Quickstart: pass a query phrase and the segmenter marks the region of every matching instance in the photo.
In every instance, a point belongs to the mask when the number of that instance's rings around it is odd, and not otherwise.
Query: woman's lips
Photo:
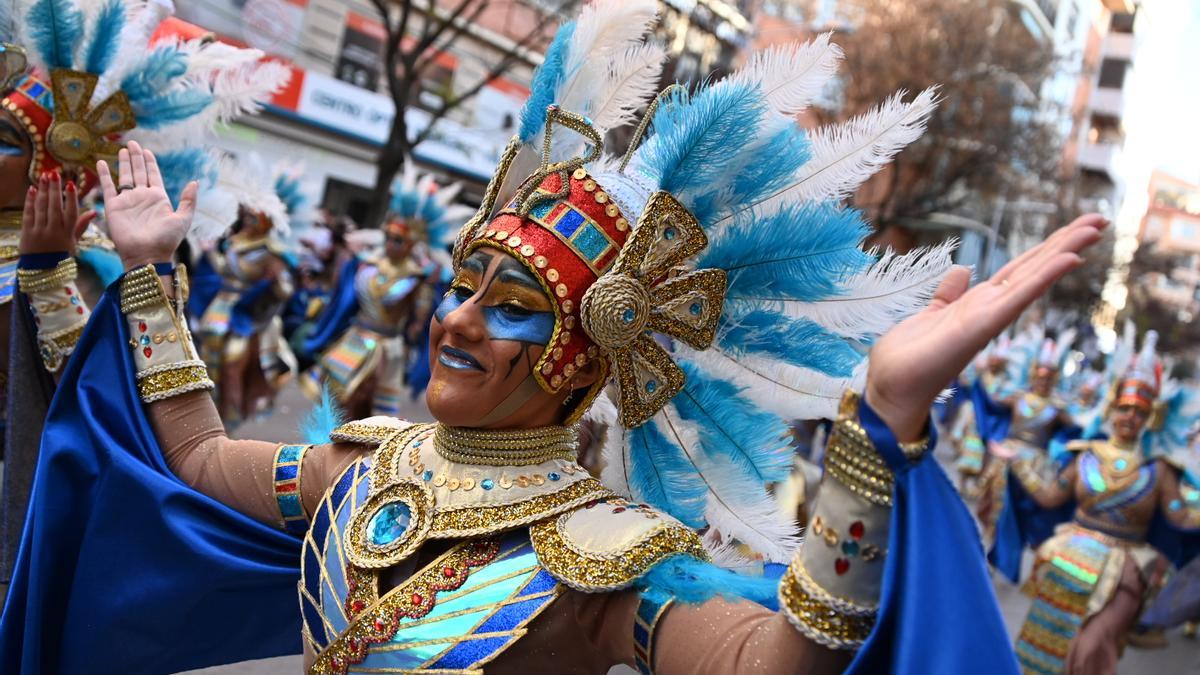
[[[457,370],[476,370],[483,372],[485,368],[472,356],[463,350],[448,346],[443,346],[437,359],[439,363],[449,368]]]

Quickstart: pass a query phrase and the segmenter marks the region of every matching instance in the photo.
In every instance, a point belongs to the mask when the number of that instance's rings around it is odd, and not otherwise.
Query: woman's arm
[[[117,193],[106,165],[99,166],[113,238],[127,271],[121,285],[121,308],[129,328],[139,393],[169,466],[182,480],[208,495],[259,520],[293,529],[315,506],[332,480],[365,449],[354,444],[294,446],[228,438],[208,391],[212,386],[204,363],[198,359],[186,322],[181,315],[186,299],[186,276],[180,269],[170,273],[168,261],[187,228],[196,193],[194,186],[185,191],[178,211],[171,210],[153,154],[133,143],[120,153],[121,184],[135,186]]]
[[[1200,508],[1191,505],[1183,498],[1179,483],[1179,473],[1176,468],[1163,460],[1159,459],[1157,469],[1160,476],[1160,488],[1159,507],[1169,522],[1176,527],[1186,529],[1193,529],[1200,528]]]
[[[1010,465],[1014,474],[1026,491],[1039,506],[1045,509],[1055,508],[1067,503],[1074,493],[1074,487],[1077,474],[1077,465],[1074,457],[1068,466],[1062,469],[1054,480],[1048,482],[1043,480],[1029,460],[1017,459]]]

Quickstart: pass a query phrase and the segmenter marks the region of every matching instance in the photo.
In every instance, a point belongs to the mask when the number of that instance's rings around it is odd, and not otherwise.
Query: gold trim
[[[438,423],[435,428],[433,438],[434,450],[446,460],[463,464],[494,466],[532,466],[556,459],[574,461],[578,450],[578,434],[572,427],[554,426],[530,429],[485,430],[453,427]]]
[[[834,649],[855,649],[861,646],[873,629],[877,612],[873,609],[860,607],[837,599],[823,590],[813,581],[798,558],[792,562],[780,583],[779,594],[781,608],[791,623],[808,638],[824,646]]]
[[[477,536],[511,529],[560,514],[591,501],[607,498],[614,494],[594,478],[587,478],[571,484],[556,492],[536,496],[516,503],[490,506],[470,504],[451,510],[435,512],[429,538],[451,538]]]
[[[684,554],[703,560],[709,559],[698,535],[683,525],[668,525],[639,542],[637,546],[618,557],[597,557],[585,554],[569,544],[564,537],[561,530],[569,513],[554,519],[540,522],[530,527],[531,542],[541,564],[554,577],[570,587],[586,592],[596,592],[618,590],[629,586],[658,563],[673,555]]]
[[[330,442],[343,442],[377,446],[383,443],[393,436],[407,429],[414,425],[398,426],[376,425],[366,424],[361,421],[354,421],[339,426],[330,433]]]
[[[177,367],[164,370],[159,370],[138,379],[139,394],[142,400],[147,403],[198,390],[211,390],[215,385],[208,376],[207,368],[202,365],[181,364]]]

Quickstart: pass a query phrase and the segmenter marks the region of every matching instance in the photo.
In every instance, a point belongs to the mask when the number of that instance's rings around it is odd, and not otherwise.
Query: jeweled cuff
[[[674,596],[659,589],[651,588],[641,591],[634,621],[634,643],[635,663],[638,670],[642,675],[653,675],[653,652],[655,632],[659,622],[674,602]]]
[[[304,455],[310,446],[306,445],[280,445],[276,452],[273,465],[274,480],[273,485],[274,494],[280,513],[280,523],[288,533],[302,537],[307,531],[309,523],[303,504],[300,490]]]
[[[91,313],[76,286],[77,264],[73,258],[64,258],[51,267],[36,269],[23,267],[17,270],[18,284],[21,291],[27,296],[37,329],[37,339],[44,366],[51,372],[57,371],[73,352]]]
[[[148,265],[128,272],[123,279],[121,287],[121,307],[128,323],[136,370],[139,393],[143,401],[148,403],[194,391],[211,389],[213,385],[203,361],[198,358],[186,323],[176,313],[174,307],[182,307],[185,301],[186,274],[181,267],[175,270],[173,294],[169,295],[154,266]]]
[[[820,486],[804,542],[780,585],[781,607],[795,626],[811,640],[834,649],[856,649],[864,642],[874,625],[887,551],[895,476],[893,465],[876,446],[871,434],[860,420],[860,414],[874,416],[867,408],[860,411],[858,396],[848,391],[842,402],[826,452],[825,476]],[[929,442],[898,444],[890,437],[887,442],[897,452],[899,461],[910,461],[921,458]],[[871,424],[878,431],[887,427]]]

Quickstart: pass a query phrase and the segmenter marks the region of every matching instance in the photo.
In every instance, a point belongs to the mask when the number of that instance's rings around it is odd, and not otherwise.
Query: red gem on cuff
[[[64,287],[65,292],[68,296],[71,295],[72,295],[72,291],[70,287]]]
[[[144,322],[139,322],[138,327],[140,332],[146,332],[147,330],[147,326],[145,322],[143,321]]]
[[[858,540],[862,538],[865,533],[865,527],[862,521],[855,521],[850,525],[849,532],[853,539]]]
[[[146,358],[150,358],[152,354],[152,350],[150,347],[146,347],[142,350]]]
[[[77,313],[79,314],[83,314],[84,310],[83,311],[83,307],[80,306],[76,308]]]
[[[423,601],[423,596],[417,593],[412,593],[411,600],[414,605],[421,605]]]
[[[453,578],[456,573],[455,569],[451,567],[443,567],[443,576],[447,578]]]
[[[849,570],[850,566],[850,562],[845,558],[837,558],[835,561],[835,570],[838,576],[842,576]]]

